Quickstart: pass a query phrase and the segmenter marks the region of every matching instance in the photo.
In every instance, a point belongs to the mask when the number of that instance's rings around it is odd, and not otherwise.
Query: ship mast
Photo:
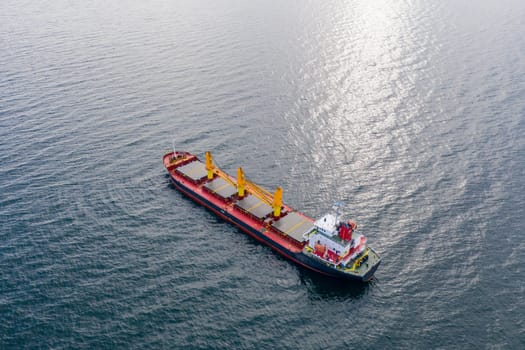
[[[210,152],[208,151],[205,153],[206,159],[205,167],[207,171],[207,179],[209,180],[213,179],[213,168],[214,170],[213,164],[213,160]]]
[[[241,167],[239,167],[237,173],[237,184],[238,194],[239,198],[243,198],[245,195],[245,190],[246,182],[245,178],[244,173]]]
[[[340,213],[342,206],[343,208],[343,203],[339,201],[337,202],[335,202],[332,208],[333,208],[335,216],[335,220],[336,224],[340,221],[339,220],[341,213]]]

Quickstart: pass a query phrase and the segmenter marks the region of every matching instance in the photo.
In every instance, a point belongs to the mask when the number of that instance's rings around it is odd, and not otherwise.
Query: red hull
[[[203,188],[203,183],[196,183],[176,172],[178,166],[173,164],[170,160],[174,153],[169,153],[164,156],[164,163],[174,183],[184,188],[178,188],[195,201],[211,210],[221,218],[238,226],[244,231],[260,241],[259,235],[254,236],[250,230],[238,225],[238,222],[242,222],[252,230],[257,231],[266,238],[285,248],[291,253],[300,253],[304,247],[304,243],[297,242],[290,238],[285,236],[258,220],[238,209],[231,203],[217,197],[204,189]],[[285,211],[292,211],[292,208],[284,205]],[[311,218],[304,216],[304,217],[313,222]],[[236,219],[237,223],[232,218]]]
[[[274,228],[268,218],[260,219],[241,209],[235,203],[239,200],[236,194],[229,198],[225,198],[218,196],[206,189],[206,184],[211,182],[204,177],[192,177],[180,171],[186,165],[198,162],[202,171],[202,162],[195,156],[185,152],[177,152],[179,157],[174,158],[174,152],[169,152],[164,157],[163,162],[170,175],[171,180],[175,188],[194,201],[210,210],[224,220],[233,224],[252,237],[271,248],[283,256],[308,269],[331,277],[364,281],[371,279],[379,264],[375,266],[364,276],[358,276],[347,274],[309,257],[302,252],[306,243],[298,241],[292,237]],[[283,204],[282,211],[285,215],[293,211],[302,221],[313,223],[313,219],[302,214]],[[228,178],[233,184],[236,180],[221,172],[220,178]]]

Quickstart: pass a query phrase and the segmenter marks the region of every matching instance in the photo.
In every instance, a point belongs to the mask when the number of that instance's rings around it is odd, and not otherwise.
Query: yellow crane
[[[208,172],[208,179],[212,179],[214,174],[222,178],[229,183],[237,188],[238,195],[241,199],[246,195],[245,191],[247,190],[252,194],[268,205],[272,207],[274,219],[281,216],[283,190],[279,185],[274,194],[271,193],[265,189],[247,180],[241,167],[238,168],[237,173],[237,181],[235,181],[227,174],[217,167],[213,165],[212,157],[210,152],[206,152],[206,169]]]

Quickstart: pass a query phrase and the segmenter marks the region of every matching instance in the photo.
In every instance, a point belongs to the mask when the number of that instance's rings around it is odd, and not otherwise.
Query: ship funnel
[[[246,182],[245,178],[244,173],[241,167],[239,167],[237,171],[237,184],[238,196],[241,198],[243,198],[245,194],[245,190]]]
[[[272,203],[273,210],[273,214],[274,218],[279,218],[281,214],[282,200],[283,191],[281,187],[279,186],[276,190],[273,197],[273,205]]]
[[[207,171],[207,176],[208,180],[209,180],[213,179],[213,162],[211,154],[209,151],[206,151],[205,156],[206,154],[206,162],[205,167]]]

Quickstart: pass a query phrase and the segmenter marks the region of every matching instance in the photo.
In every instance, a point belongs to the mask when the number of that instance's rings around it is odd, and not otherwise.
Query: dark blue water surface
[[[22,1],[2,0],[0,12],[0,348],[124,348],[242,348],[246,349],[525,348],[525,20],[525,4],[522,0],[446,1],[199,1]],[[271,190],[282,185],[285,202],[313,217],[322,215],[337,200],[346,202],[345,216],[354,219],[384,260],[373,281],[366,285],[336,282],[304,271],[180,195],[170,185],[161,157],[173,146],[199,154],[211,150],[222,169],[232,173],[241,164],[249,179]]]

